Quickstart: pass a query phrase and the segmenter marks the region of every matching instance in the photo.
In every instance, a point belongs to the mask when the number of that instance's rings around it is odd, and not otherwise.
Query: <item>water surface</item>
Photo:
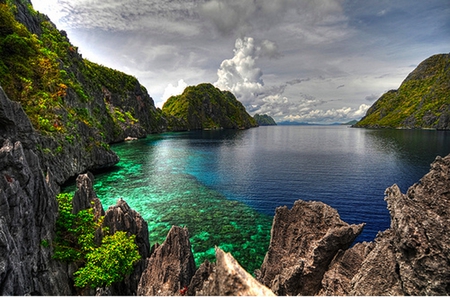
[[[105,208],[116,203],[117,199],[121,197],[148,221],[151,243],[163,242],[171,225],[188,226],[197,266],[206,259],[214,260],[214,246],[218,246],[231,253],[250,272],[259,267],[269,244],[271,223],[276,207],[285,206],[291,207],[297,199],[322,201],[337,209],[342,219],[350,223],[366,223],[363,233],[358,237],[357,241],[372,241],[378,232],[389,228],[390,221],[384,198],[384,190],[395,183],[404,191],[428,172],[430,163],[439,155],[443,156],[450,153],[450,133],[441,131],[352,129],[344,126],[271,126],[244,130],[201,131],[152,135],[145,139],[111,146],[122,159],[114,171],[97,175],[94,187]]]

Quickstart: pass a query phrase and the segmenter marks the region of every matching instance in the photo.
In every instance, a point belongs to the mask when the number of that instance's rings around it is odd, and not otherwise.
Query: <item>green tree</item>
[[[82,288],[87,286],[96,287],[110,286],[112,283],[120,281],[127,275],[133,271],[133,266],[141,258],[135,241],[135,235],[127,236],[126,232],[118,231],[111,235],[104,236],[100,245],[95,244],[95,233],[99,228],[103,228],[103,233],[108,233],[108,228],[102,226],[103,216],[96,220],[92,208],[80,211],[76,214],[72,214],[72,201],[73,197],[69,194],[64,193],[57,196],[59,210],[59,214],[56,223],[56,232],[57,236],[54,245],[54,258],[66,262],[76,262],[80,264],[81,268],[74,273],[75,286]]]

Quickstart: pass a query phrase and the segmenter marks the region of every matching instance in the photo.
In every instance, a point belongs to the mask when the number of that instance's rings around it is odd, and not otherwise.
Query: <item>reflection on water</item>
[[[295,200],[320,200],[336,208],[344,221],[351,223],[368,223],[358,241],[372,240],[378,232],[389,228],[389,216],[384,199],[384,190],[396,182],[403,192],[427,172],[430,164],[436,156],[450,154],[450,138],[448,132],[434,131],[378,130],[355,129],[339,126],[281,126],[277,127],[263,127],[247,130],[204,131],[151,135],[146,139],[112,146],[121,159],[115,171],[96,175],[95,189],[104,206],[114,205],[119,197],[123,197],[131,207],[140,213],[149,222],[150,243],[162,242],[172,225],[188,226],[197,264],[207,258],[213,261],[214,245],[219,246],[228,251],[249,271],[259,268],[268,247],[272,217],[276,207],[286,205],[291,208]]]

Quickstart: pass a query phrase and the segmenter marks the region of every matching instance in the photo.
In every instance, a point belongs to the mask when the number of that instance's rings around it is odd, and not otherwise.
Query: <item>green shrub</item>
[[[72,214],[72,195],[65,193],[57,195],[59,214],[56,223],[57,236],[54,245],[55,248],[53,258],[63,261],[70,262],[78,262],[81,268],[74,273],[75,286],[83,288],[87,286],[96,287],[101,287],[108,286],[115,282],[121,281],[124,277],[132,272],[133,266],[140,258],[134,235],[129,236],[124,232],[117,232],[111,235],[106,235],[98,247],[95,243],[95,232],[102,226],[103,216],[96,220],[92,208],[80,211],[76,214]],[[107,228],[103,228],[103,233],[108,233]]]

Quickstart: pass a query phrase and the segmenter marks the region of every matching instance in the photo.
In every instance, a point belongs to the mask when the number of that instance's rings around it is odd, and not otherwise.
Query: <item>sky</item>
[[[70,40],[84,57],[92,61],[133,75],[146,87],[156,106],[161,108],[169,96],[183,93],[184,87],[208,82],[223,90],[229,90],[242,102],[250,114],[268,114],[278,121],[292,121],[314,123],[334,123],[360,119],[371,105],[386,91],[398,88],[407,75],[422,61],[435,54],[450,52],[450,0],[186,0],[31,0],[35,9],[49,16],[58,29],[66,31]]]

